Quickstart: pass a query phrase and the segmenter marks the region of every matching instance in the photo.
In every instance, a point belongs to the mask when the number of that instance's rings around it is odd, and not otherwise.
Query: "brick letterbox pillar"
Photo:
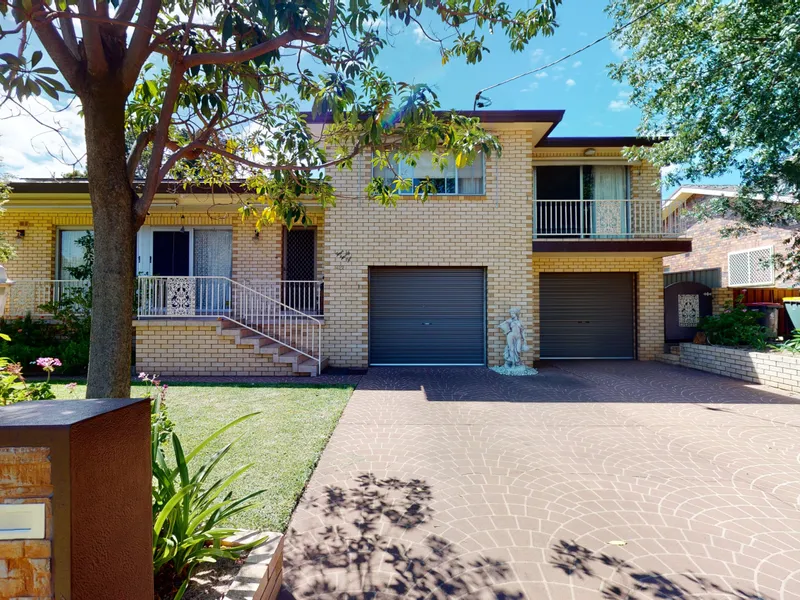
[[[27,402],[0,408],[0,598],[18,597],[53,598],[60,600],[97,600],[103,598],[134,600],[151,600],[153,596],[150,431],[150,401],[140,400],[96,400]]]

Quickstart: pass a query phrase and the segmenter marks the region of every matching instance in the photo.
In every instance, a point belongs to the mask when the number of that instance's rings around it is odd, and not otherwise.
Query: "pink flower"
[[[57,358],[47,357],[41,357],[36,360],[35,364],[40,367],[46,372],[51,373],[55,370],[56,367],[61,367],[62,365],[61,361]]]
[[[66,388],[71,392],[75,390],[77,386],[77,382],[72,382],[68,384],[67,383]]]
[[[145,380],[148,378],[147,373],[143,372],[140,372],[138,376],[139,379],[141,380]]]

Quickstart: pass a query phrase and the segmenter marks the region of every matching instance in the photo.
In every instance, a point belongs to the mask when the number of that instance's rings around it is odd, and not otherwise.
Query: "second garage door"
[[[370,365],[484,365],[486,341],[485,270],[481,268],[371,268],[369,275],[369,331]]]
[[[540,279],[541,359],[580,358],[631,359],[635,357],[635,328],[634,275],[630,273],[542,273]]]

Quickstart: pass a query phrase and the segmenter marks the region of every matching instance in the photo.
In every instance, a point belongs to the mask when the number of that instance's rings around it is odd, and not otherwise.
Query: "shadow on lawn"
[[[431,487],[422,479],[378,478],[368,473],[358,476],[354,488],[330,486],[318,497],[308,501],[304,508],[311,508],[330,524],[322,530],[300,533],[290,530],[284,562],[285,584],[280,599],[334,596],[340,600],[349,600],[398,595],[409,599],[458,597],[501,584],[513,577],[509,564],[479,554],[466,556],[463,550],[443,537],[418,529],[433,518]],[[497,589],[493,597],[503,600],[521,600],[525,598],[521,590]]]
[[[598,598],[605,600],[647,600],[654,599],[677,600],[688,600],[698,598],[723,598],[727,600],[772,600],[772,598],[753,591],[723,586],[707,577],[693,573],[663,574],[657,571],[647,571],[639,569],[625,560],[600,552],[595,552],[577,543],[562,540],[552,548],[551,565],[565,574],[582,580],[593,579],[598,581],[593,587],[601,589]],[[606,573],[610,570],[614,573],[607,579],[596,571],[601,568]]]

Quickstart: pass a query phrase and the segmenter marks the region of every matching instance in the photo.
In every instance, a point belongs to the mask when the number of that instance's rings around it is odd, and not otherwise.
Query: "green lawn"
[[[168,413],[187,453],[212,432],[239,416],[253,412],[261,413],[228,431],[215,442],[211,451],[219,448],[229,440],[242,436],[216,470],[220,476],[244,464],[252,463],[253,467],[232,486],[236,498],[261,488],[266,490],[256,508],[236,516],[232,525],[243,528],[284,531],[293,510],[352,392],[349,386],[319,386],[307,384],[280,384],[270,385],[177,383],[169,386],[167,396]],[[70,398],[63,382],[53,385],[57,398]],[[79,385],[72,397],[84,398],[85,386]],[[136,397],[136,391],[144,386],[134,386],[132,396]]]

